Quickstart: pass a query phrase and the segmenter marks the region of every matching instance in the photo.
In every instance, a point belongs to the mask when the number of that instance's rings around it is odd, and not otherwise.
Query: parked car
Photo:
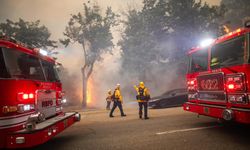
[[[160,96],[154,97],[149,100],[149,108],[164,108],[180,106],[185,102],[187,102],[188,97],[186,89],[173,89],[175,90],[171,90],[164,93]]]

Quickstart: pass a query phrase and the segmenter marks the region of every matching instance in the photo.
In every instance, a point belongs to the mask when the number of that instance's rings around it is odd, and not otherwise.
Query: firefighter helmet
[[[144,82],[140,82],[139,86],[140,84],[140,87],[144,87]]]

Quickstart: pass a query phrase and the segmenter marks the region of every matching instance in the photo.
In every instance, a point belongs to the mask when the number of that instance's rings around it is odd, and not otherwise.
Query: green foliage
[[[122,39],[118,44],[121,46],[123,59],[123,67],[125,71],[133,72],[142,75],[142,76],[138,78],[144,78],[143,73],[149,68],[151,63],[155,61],[157,62],[160,55],[161,48],[159,46],[159,42],[166,36],[167,26],[166,21],[167,17],[165,14],[166,10],[165,3],[163,0],[158,1],[154,0],[145,0],[143,9],[140,11],[132,10],[128,11],[127,15],[127,19],[124,23],[126,28],[122,37]]]
[[[224,8],[217,6],[210,6],[206,3],[202,3],[201,1],[189,0],[143,0],[143,7],[141,11],[133,10],[129,10],[127,14],[127,20],[124,21],[125,29],[122,39],[119,43],[122,49],[123,67],[126,72],[131,72],[139,74],[139,77],[142,81],[144,77],[142,74],[146,73],[151,68],[156,66],[159,67],[174,63],[177,64],[181,64],[185,63],[185,52],[192,47],[197,45],[201,39],[207,36],[212,36],[216,37],[219,27],[220,20],[223,16]]]
[[[217,37],[220,25],[221,19],[223,19],[224,14],[225,10],[224,7],[216,6],[209,6],[208,4],[201,1],[196,2],[195,0],[169,0],[169,3],[167,5],[169,16],[170,27],[172,30],[170,37],[174,38],[174,40],[176,47],[175,51],[181,52],[176,54],[182,57],[184,56],[179,54],[182,53],[194,46],[197,46],[203,38],[208,37]],[[177,57],[179,56],[174,56]]]
[[[221,3],[221,5],[224,5],[226,7],[227,11],[225,15],[225,22],[229,22],[229,26],[231,27],[231,30],[234,29],[238,28],[243,26],[243,22],[246,17],[250,17],[250,1],[248,0],[222,0]]]
[[[67,46],[71,43],[77,43],[83,46],[83,50],[85,64],[82,68],[83,86],[83,96],[82,107],[86,107],[87,83],[88,80],[93,71],[94,63],[102,59],[102,54],[106,52],[111,52],[113,45],[112,39],[113,39],[111,31],[112,26],[116,25],[116,19],[117,15],[115,15],[110,7],[107,8],[104,17],[102,16],[99,5],[88,6],[87,4],[84,4],[84,13],[79,13],[75,15],[72,15],[65,30],[64,35],[66,38],[60,41],[63,45]]]
[[[68,46],[68,44],[77,42],[78,43],[83,46],[85,61],[85,65],[88,65],[93,66],[96,61],[101,60],[101,54],[108,51],[110,52],[113,45],[112,39],[113,39],[111,31],[111,27],[115,25],[115,20],[116,16],[112,11],[111,7],[108,7],[105,13],[105,14],[104,18],[101,14],[100,7],[97,5],[89,6],[86,4],[84,4],[84,13],[79,13],[75,15],[72,15],[65,30],[64,34],[66,37],[66,39],[60,41],[63,45]]]
[[[13,37],[17,40],[30,46],[40,48],[46,48],[46,49],[50,47],[52,48],[56,48],[56,41],[50,40],[51,33],[49,32],[48,28],[43,25],[40,25],[40,21],[38,20],[34,22],[32,22],[24,21],[23,19],[19,19],[19,21],[18,22],[14,22],[12,21],[7,19],[6,22],[7,23],[1,23],[0,26],[0,35],[4,35],[9,37]]]

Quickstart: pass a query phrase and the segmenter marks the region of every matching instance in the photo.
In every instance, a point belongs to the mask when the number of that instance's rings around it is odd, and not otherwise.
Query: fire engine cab
[[[63,113],[62,108],[63,95],[62,86],[57,73],[55,60],[50,57],[46,56],[46,51],[39,49],[29,48],[23,44],[12,39],[2,38],[0,40],[0,148],[23,148],[32,147],[44,143],[76,122],[80,120],[80,114],[76,112]]]
[[[204,43],[200,46],[192,49],[188,52],[189,62],[188,72],[186,76],[188,93],[188,101],[183,106],[184,110],[199,114],[213,117],[228,121],[234,121],[242,123],[250,123],[250,27],[250,23],[247,21],[245,28],[238,29],[214,40],[210,40]]]

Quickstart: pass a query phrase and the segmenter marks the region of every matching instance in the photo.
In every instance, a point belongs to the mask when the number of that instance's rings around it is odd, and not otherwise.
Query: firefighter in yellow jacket
[[[108,94],[106,98],[107,106],[106,105],[106,110],[110,110],[110,106],[112,99],[112,91],[110,90],[109,89]]]
[[[139,106],[139,118],[142,119],[142,114],[143,114],[142,110],[144,107],[144,119],[149,119],[148,114],[148,101],[150,98],[150,94],[148,88],[146,88],[143,82],[140,82],[139,87],[135,86],[134,87],[137,92],[137,94],[136,98],[138,102]]]
[[[123,101],[122,102],[122,97],[120,89],[120,84],[117,84],[117,86],[115,90],[113,96],[112,94],[113,106],[111,110],[109,115],[110,117],[114,117],[113,114],[113,113],[117,106],[118,106],[119,109],[122,117],[126,116],[123,111],[122,105]]]

